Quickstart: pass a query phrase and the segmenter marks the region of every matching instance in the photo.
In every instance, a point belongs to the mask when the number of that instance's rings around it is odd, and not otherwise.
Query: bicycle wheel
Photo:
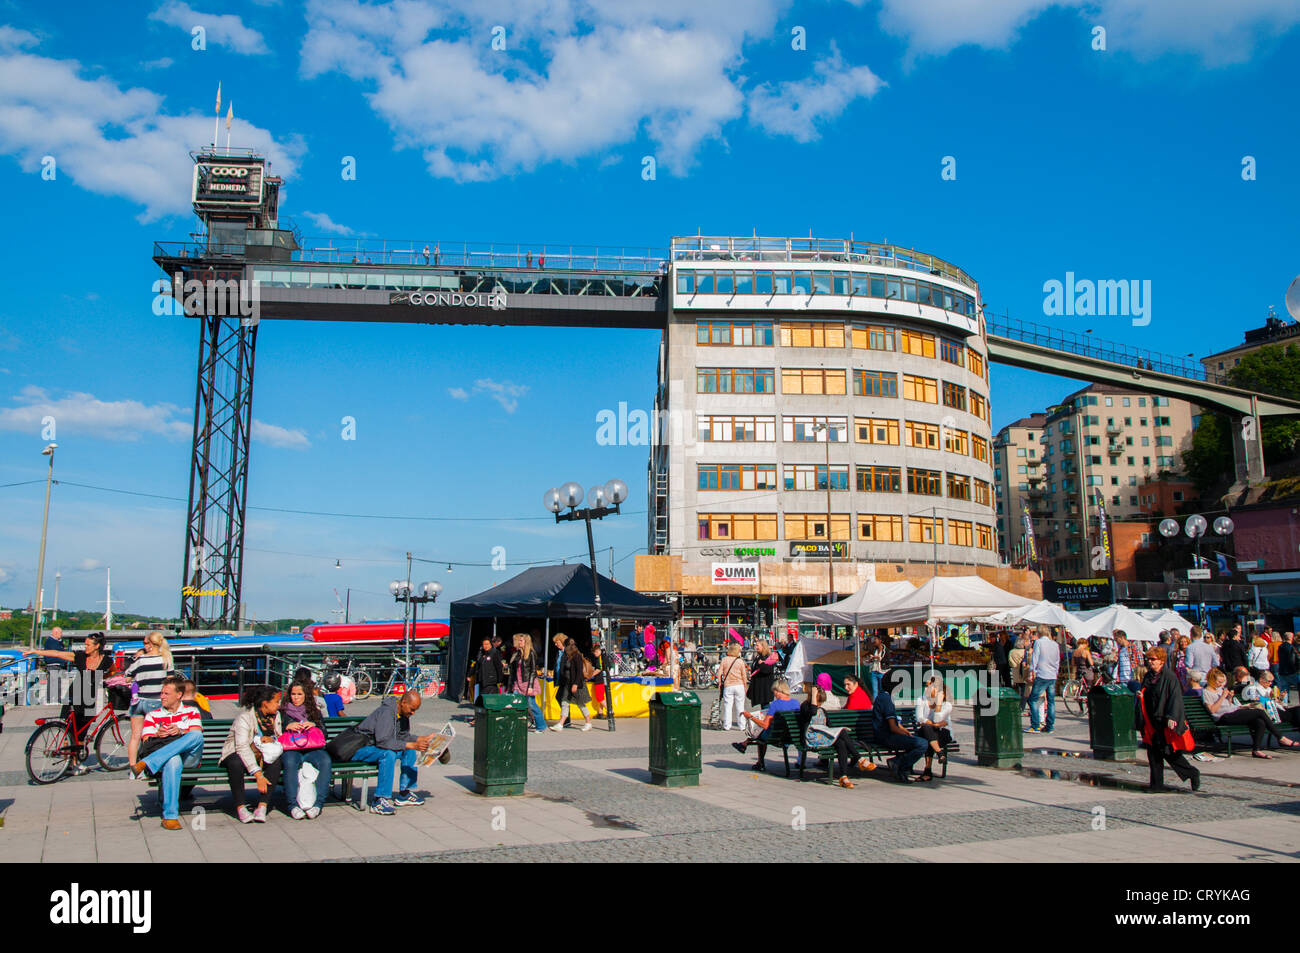
[[[130,717],[126,714],[119,714],[103,726],[97,733],[95,740],[95,752],[101,768],[107,771],[119,771],[129,767],[128,746],[131,735]]]
[[[48,784],[56,782],[65,776],[70,769],[72,751],[67,724],[61,721],[50,721],[39,727],[29,739],[26,749],[26,768],[30,779],[37,784]]]
[[[370,697],[373,691],[373,680],[371,675],[364,669],[358,669],[351,673],[353,679],[355,684],[357,699],[364,699]]]
[[[1067,680],[1062,687],[1061,695],[1064,706],[1069,713],[1074,714],[1081,714],[1080,701],[1080,686],[1078,680],[1073,678]]]

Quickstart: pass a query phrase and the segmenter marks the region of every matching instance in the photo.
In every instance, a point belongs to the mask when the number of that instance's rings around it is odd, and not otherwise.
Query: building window
[[[873,370],[853,370],[854,396],[892,397],[896,398],[898,394],[897,373]]]
[[[951,364],[958,366],[964,366],[964,359],[965,347],[960,343],[941,338],[940,341],[940,355],[942,360]]]
[[[967,363],[970,371],[974,374],[981,378],[986,378],[985,363],[983,356],[972,349],[967,348]]]
[[[699,464],[697,468],[698,490],[777,490],[776,464]]]
[[[783,469],[783,482],[785,490],[827,490],[827,466],[823,464],[784,464]],[[830,469],[830,489],[836,491],[849,490],[849,468],[847,464],[839,465],[831,464]]]
[[[910,516],[909,521],[909,541],[916,543],[933,543],[942,536],[942,518],[936,517],[926,517]]]
[[[701,367],[697,370],[697,393],[760,393],[765,394],[774,393],[774,371],[770,368],[733,368]]]
[[[812,514],[802,513],[787,513],[784,519],[786,540],[827,540],[826,530],[827,515],[823,513]],[[831,539],[847,540],[850,538],[850,514],[831,514]]]
[[[900,440],[899,421],[894,419],[865,418],[859,417],[854,419],[857,438],[857,442],[869,444],[898,445]]]
[[[948,541],[950,545],[968,547],[974,546],[972,522],[968,521],[948,519]]]
[[[775,440],[775,416],[731,416],[705,415],[697,418],[698,428],[698,440],[705,442],[770,442]]]
[[[970,413],[989,422],[989,404],[986,399],[972,390],[969,393],[969,405]]]
[[[782,394],[829,395],[846,395],[846,372],[841,369],[801,368],[783,368],[781,372]]]
[[[969,501],[971,497],[971,477],[951,473],[947,473],[947,486],[949,498]]]
[[[971,456],[977,460],[986,464],[990,463],[989,442],[978,435],[971,434]]]
[[[697,522],[700,540],[774,540],[778,538],[777,534],[778,514],[739,514],[699,513]]]
[[[859,514],[858,520],[859,530],[858,538],[862,540],[882,542],[903,542],[902,516],[898,515],[882,514]]]
[[[942,496],[942,472],[935,470],[921,469],[908,467],[907,488],[910,494],[929,496]]]
[[[716,346],[771,346],[773,342],[773,326],[771,322],[756,321],[700,320],[697,324],[697,344]]]
[[[899,343],[899,350],[904,353],[930,358],[935,358],[935,335],[900,329],[898,333]]]
[[[787,442],[827,442],[848,442],[847,417],[787,416],[783,418],[783,439]]]
[[[966,387],[945,381],[943,383],[943,403],[947,406],[964,411],[967,409],[967,392]]]
[[[973,498],[975,503],[981,505],[989,506],[993,505],[990,489],[990,484],[977,478],[972,478],[973,488]]]
[[[968,454],[968,439],[969,435],[964,431],[947,429],[944,433],[944,449],[949,452],[959,454],[964,456]]]
[[[982,524],[976,524],[976,544],[978,548],[986,550],[993,550],[993,534],[992,527]]]
[[[905,445],[922,449],[939,450],[939,426],[908,420],[905,424]]]
[[[882,492],[897,493],[901,492],[901,468],[895,467],[872,465],[857,465],[856,470],[856,487],[859,492]]]
[[[780,325],[780,342],[783,347],[820,347],[843,348],[845,344],[845,329],[843,323],[803,322],[793,322]]]
[[[893,328],[870,325],[854,325],[851,334],[852,348],[891,351],[895,351],[895,332]]]
[[[905,399],[936,404],[938,403],[938,393],[937,380],[908,374],[903,375],[903,395]]]

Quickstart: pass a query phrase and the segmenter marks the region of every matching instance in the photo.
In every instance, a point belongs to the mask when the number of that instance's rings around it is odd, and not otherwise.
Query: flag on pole
[[[231,100],[225,122],[225,126],[228,132],[230,132],[233,115],[233,102]]]
[[[215,152],[219,126],[221,98],[221,85],[219,81],[216,99],[216,103],[214,113],[214,132],[212,142],[213,151]]]
[[[218,87],[216,97],[215,114],[219,116],[220,112],[221,100],[221,86],[220,81]]]
[[[1223,553],[1216,553],[1216,557],[1220,574],[1226,575],[1230,575],[1230,571],[1227,560],[1227,556]]]
[[[1105,507],[1104,497],[1100,489],[1095,490],[1098,513],[1099,539],[1105,564],[1104,569],[1109,570],[1112,566],[1112,551],[1110,533]]]

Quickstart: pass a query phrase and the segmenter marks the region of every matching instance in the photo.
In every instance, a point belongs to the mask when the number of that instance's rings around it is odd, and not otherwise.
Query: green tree
[[[1242,358],[1228,373],[1228,382],[1235,386],[1292,399],[1300,399],[1300,348],[1293,344],[1283,345],[1266,345]],[[1274,418],[1262,421],[1260,432],[1266,464],[1270,465],[1291,459],[1300,448],[1300,421]]]
[[[1202,416],[1193,436],[1191,447],[1182,454],[1184,471],[1200,491],[1208,491],[1233,472],[1233,454],[1230,428],[1232,424],[1222,415],[1206,413]]]

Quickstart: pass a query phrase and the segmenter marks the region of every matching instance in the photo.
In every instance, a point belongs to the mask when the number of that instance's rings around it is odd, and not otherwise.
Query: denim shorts
[[[129,710],[129,715],[133,717],[142,717],[162,706],[160,699],[153,699],[142,697],[138,697],[136,701],[132,704]]]

